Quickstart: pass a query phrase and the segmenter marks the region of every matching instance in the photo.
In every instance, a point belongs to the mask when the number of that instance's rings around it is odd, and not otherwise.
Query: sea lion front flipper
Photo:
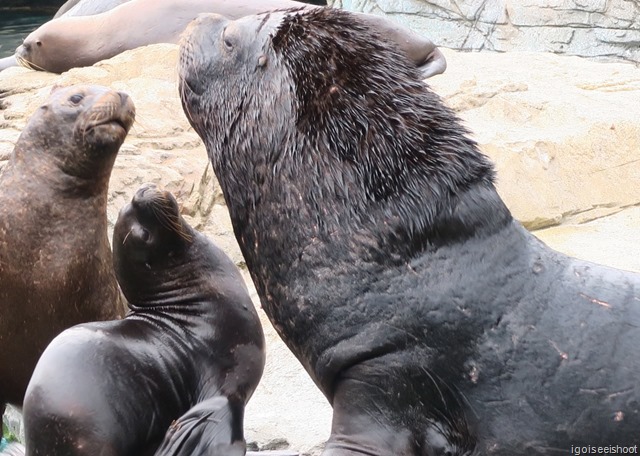
[[[443,73],[447,67],[446,58],[436,45],[429,39],[384,17],[366,13],[354,12],[354,14],[364,20],[385,39],[396,44],[419,69],[423,79],[429,78],[435,75]]]
[[[156,452],[154,456],[245,456],[245,444],[243,440],[234,440],[234,427],[238,421],[227,397],[217,396],[196,404],[170,426],[160,447]]]
[[[15,55],[14,55],[0,59],[0,71],[2,71],[10,67],[18,66],[19,65]]]

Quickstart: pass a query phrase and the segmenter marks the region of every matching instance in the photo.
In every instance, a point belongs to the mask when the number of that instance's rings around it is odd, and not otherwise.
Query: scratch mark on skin
[[[408,263],[407,262],[407,267],[410,272],[417,276],[418,276],[418,274],[416,270]]]
[[[633,392],[633,388],[627,388],[627,389],[612,393],[607,396],[608,399],[612,399],[617,397],[620,396],[629,394]]]
[[[578,295],[586,299],[595,304],[597,304],[607,308],[612,308],[611,304],[608,303],[589,296],[581,292]]]
[[[568,358],[568,354],[565,352],[561,351],[555,342],[551,340],[549,340],[549,342],[551,345],[558,353],[563,360],[567,360]]]
[[[579,391],[581,393],[588,394],[592,394],[597,395],[602,394],[606,392],[606,389],[604,388],[592,389],[588,389],[580,388]]]

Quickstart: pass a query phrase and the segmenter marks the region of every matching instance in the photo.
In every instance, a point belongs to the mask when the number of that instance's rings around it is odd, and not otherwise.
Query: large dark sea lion
[[[89,66],[101,60],[112,57],[126,50],[154,43],[177,43],[186,26],[201,13],[218,13],[234,19],[264,11],[301,6],[317,8],[303,3],[287,0],[254,0],[238,1],[216,0],[131,0],[106,12],[96,15],[77,17],[63,17],[47,22],[29,35],[17,50],[15,56],[22,65],[33,69],[61,73],[75,67]],[[384,34],[396,42],[421,69],[425,78],[443,72],[446,67],[445,58],[432,42],[380,16],[361,14]]]
[[[571,454],[572,445],[638,445],[640,437],[640,276],[567,257],[546,247],[514,220],[494,188],[494,170],[452,111],[421,81],[419,73],[397,48],[358,17],[342,11],[321,9],[293,14],[265,14],[234,21],[215,15],[202,16],[188,28],[180,53],[180,90],[185,112],[204,142],[229,208],[234,230],[263,306],[278,332],[334,407],[332,432],[323,455],[501,455],[518,456]]]
[[[20,406],[29,380],[38,359],[49,342],[65,329],[82,322],[113,319],[123,316],[124,308],[114,272],[107,234],[107,198],[109,178],[118,152],[134,120],[134,106],[128,95],[97,86],[76,86],[56,90],[49,99],[31,118],[20,136],[8,163],[0,174],[0,410],[7,402]]]
[[[123,320],[82,324],[67,330],[53,340],[38,362],[26,394],[23,410],[27,456],[103,455],[114,456],[153,454],[171,423],[197,403],[219,397],[211,413],[208,453],[187,452],[188,446],[170,454],[199,456],[244,453],[243,420],[244,407],[259,382],[265,362],[264,338],[260,321],[239,271],[230,258],[205,237],[190,227],[180,215],[177,202],[171,194],[147,184],[139,189],[130,203],[121,210],[114,229],[113,242],[114,266],[119,283],[130,305],[130,311]]]

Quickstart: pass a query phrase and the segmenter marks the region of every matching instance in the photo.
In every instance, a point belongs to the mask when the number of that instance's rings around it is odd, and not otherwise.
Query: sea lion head
[[[39,28],[31,33],[24,39],[22,44],[16,49],[15,56],[18,63],[23,67],[39,71],[43,71],[46,70],[35,62],[41,62],[47,49],[43,49],[43,44],[42,33]]]
[[[73,22],[67,23],[68,19],[61,19],[53,21],[48,21],[37,29],[32,32],[24,39],[22,44],[16,49],[15,56],[18,64],[26,68],[38,71],[46,71],[56,73],[62,73],[70,68],[67,62],[72,57],[66,54],[66,50],[78,46],[74,41],[76,38],[73,34]]]
[[[92,25],[85,22],[90,19],[86,17],[64,17],[46,22],[27,36],[14,54],[17,61],[21,66],[38,71],[45,71],[59,74],[75,67],[89,66],[96,62],[95,54],[102,48],[99,34],[92,30]]]
[[[225,130],[246,111],[256,109],[253,104],[260,103],[260,109],[265,111],[281,98],[280,94],[286,91],[287,86],[284,74],[279,74],[277,69],[280,65],[269,46],[271,36],[287,12],[275,12],[269,14],[247,17],[233,22],[218,14],[201,15],[188,26],[182,42],[183,50],[180,56],[180,65],[182,69],[181,87],[184,108],[194,127],[205,137],[211,137],[211,145],[220,143],[229,132]],[[217,78],[241,77],[238,85],[213,83]],[[291,110],[290,101],[283,99],[284,104],[277,109]],[[274,127],[274,122],[270,121],[269,128]],[[279,88],[279,83],[284,83],[285,87]],[[210,118],[214,122],[205,122]]]
[[[438,235],[437,219],[454,210],[457,196],[476,184],[493,186],[493,166],[478,148],[456,116],[424,82],[414,64],[392,43],[379,36],[365,21],[345,11],[328,8],[293,10],[266,13],[233,21],[217,15],[201,16],[191,24],[182,39],[179,66],[181,99],[186,116],[203,139],[238,230],[250,215],[247,208],[282,201],[278,209],[282,220],[271,214],[268,221],[296,226],[313,224],[318,229],[297,234],[310,239],[323,233],[353,232],[368,223],[377,237],[394,238],[393,247],[408,246],[408,253]],[[460,226],[461,235],[471,235],[476,228]],[[304,218],[300,224],[284,222]],[[383,211],[386,224],[379,223]]]
[[[184,253],[193,242],[194,232],[181,216],[178,203],[172,194],[152,184],[145,184],[138,189],[131,202],[121,209],[114,228],[113,239],[113,253],[116,276],[127,299],[133,304],[143,300],[138,294],[149,288],[142,286],[147,279],[151,284],[158,281],[156,275],[163,271],[167,271],[167,282],[171,281],[171,269],[183,265]]]
[[[134,121],[135,115],[135,108],[131,99],[127,94],[99,86],[72,86],[54,89],[46,103],[41,106],[31,118],[20,139],[15,151],[20,156],[28,156],[33,159],[54,162],[66,175],[94,179],[109,175],[118,150],[124,141]],[[37,158],[34,151],[45,151],[46,153],[39,152]]]

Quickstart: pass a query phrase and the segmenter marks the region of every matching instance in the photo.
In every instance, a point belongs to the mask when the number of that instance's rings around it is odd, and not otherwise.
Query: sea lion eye
[[[73,94],[69,99],[70,102],[76,105],[80,103],[83,99],[85,97],[81,94]]]
[[[233,49],[233,41],[227,36],[226,35],[226,27],[222,32],[222,37],[225,47],[230,50]]]
[[[42,46],[42,43],[39,39],[38,41],[37,39],[36,44],[38,47]]]

